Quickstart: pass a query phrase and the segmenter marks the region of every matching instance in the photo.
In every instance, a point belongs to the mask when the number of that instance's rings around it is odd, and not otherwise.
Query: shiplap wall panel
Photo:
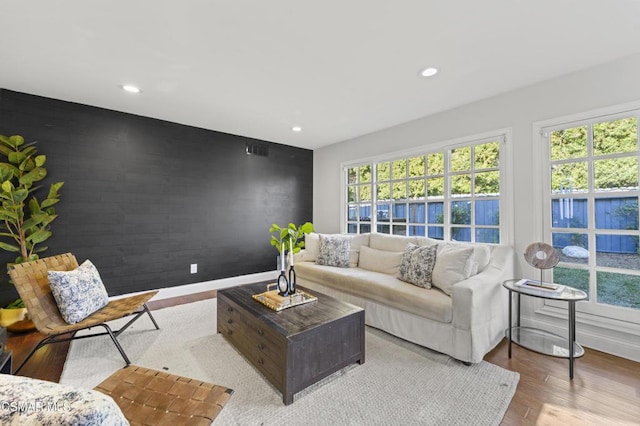
[[[2,89],[0,93],[0,134],[22,134],[28,141],[39,140],[39,153],[47,155],[48,178],[44,181],[46,187],[56,181],[65,181],[57,211],[60,217],[52,224],[53,237],[47,242],[49,255],[70,251],[81,261],[88,258],[96,264],[110,295],[174,286],[271,270],[275,268],[276,250],[269,245],[268,226],[274,222],[282,224],[312,220],[313,151],[77,104]],[[247,141],[268,145],[269,157],[250,156],[244,151]],[[4,302],[10,300],[14,294],[4,274],[0,274],[0,296]],[[16,257],[3,251],[0,255],[2,265]],[[190,263],[198,263],[198,274],[189,274]]]

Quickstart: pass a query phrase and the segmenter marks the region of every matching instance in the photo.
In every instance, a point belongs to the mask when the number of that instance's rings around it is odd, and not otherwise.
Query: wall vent
[[[246,145],[246,154],[248,155],[252,155],[266,157],[268,156],[268,145],[259,143],[251,142],[247,142]]]

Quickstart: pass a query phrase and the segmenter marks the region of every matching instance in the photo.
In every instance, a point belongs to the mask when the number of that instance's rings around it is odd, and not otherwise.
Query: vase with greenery
[[[294,254],[299,252],[303,248],[305,243],[304,236],[314,231],[313,224],[310,222],[305,222],[304,224],[297,226],[293,223],[289,223],[285,228],[273,223],[268,231],[272,234],[270,244],[276,248],[280,254],[281,251],[288,252],[293,251]]]
[[[36,260],[47,247],[40,245],[50,238],[52,234],[50,226],[57,216],[54,207],[60,200],[59,190],[63,185],[63,181],[51,184],[45,197],[37,198],[36,193],[41,187],[37,184],[47,176],[47,171],[44,165],[46,161],[46,155],[37,155],[36,142],[26,143],[23,137],[18,135],[8,136],[0,135],[0,198],[2,202],[0,206],[0,249],[17,254],[15,260],[7,265]]]

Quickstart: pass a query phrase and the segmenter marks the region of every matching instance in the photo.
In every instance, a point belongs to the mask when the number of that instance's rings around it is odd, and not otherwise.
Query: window
[[[426,150],[414,154],[380,159],[344,166],[346,200],[344,222],[347,233],[377,232],[396,235],[425,236],[438,239],[492,243],[501,243],[501,149],[506,138],[503,134],[461,143],[431,151]]]
[[[640,307],[640,262],[638,198],[640,194],[638,186],[638,122],[640,110],[564,124],[544,129],[547,182],[544,189],[545,209],[545,233],[560,256],[560,263],[553,270],[553,281],[585,290],[589,296],[589,304],[579,304],[579,309],[617,319],[638,321],[637,311]]]

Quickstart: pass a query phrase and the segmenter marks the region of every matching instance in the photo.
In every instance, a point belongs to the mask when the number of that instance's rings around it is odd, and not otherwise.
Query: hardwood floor
[[[606,425],[613,424],[640,425],[640,363],[628,360],[586,348],[584,357],[576,359],[574,381],[568,378],[568,361],[535,353],[513,345],[512,359],[508,359],[507,342],[503,341],[485,357],[487,361],[520,374],[520,383],[501,425],[550,425],[583,424]],[[68,342],[42,347],[23,368],[20,375],[58,382],[60,377],[68,349]],[[14,370],[28,352],[42,337],[38,332],[21,335],[9,333],[7,348],[14,352]],[[212,291],[148,303],[152,310],[215,297],[216,291]]]

